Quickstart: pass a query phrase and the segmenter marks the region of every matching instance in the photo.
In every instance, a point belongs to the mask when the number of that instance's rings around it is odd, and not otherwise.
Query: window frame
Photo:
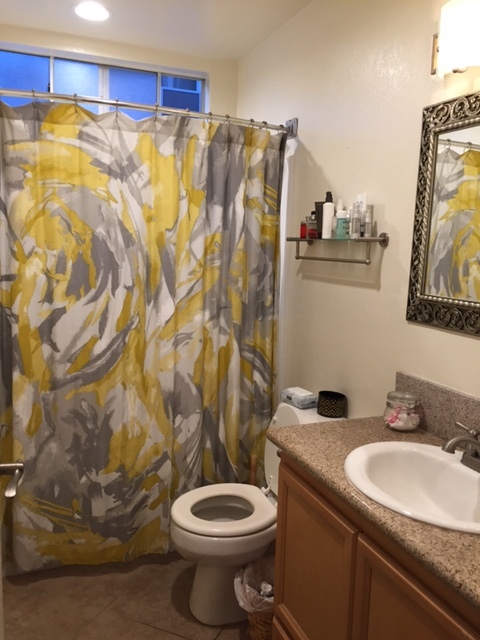
[[[49,92],[55,95],[54,66],[54,59],[61,59],[94,64],[99,66],[99,96],[78,96],[101,100],[116,100],[108,97],[108,69],[113,67],[136,71],[145,71],[157,74],[157,86],[156,91],[157,105],[162,108],[160,101],[162,94],[162,75],[174,76],[183,78],[196,80],[201,82],[200,102],[200,113],[208,112],[210,91],[209,82],[209,74],[206,72],[138,62],[83,53],[77,53],[61,50],[2,42],[0,42],[0,50],[15,53],[22,53],[28,55],[35,55],[49,58]],[[99,103],[99,113],[105,113],[112,108],[108,105]],[[154,107],[156,105],[145,105]],[[165,109],[170,108],[165,105]]]

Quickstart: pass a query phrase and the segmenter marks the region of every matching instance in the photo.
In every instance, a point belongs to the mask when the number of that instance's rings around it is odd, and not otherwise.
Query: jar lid
[[[418,397],[414,395],[407,392],[401,391],[392,391],[387,393],[387,401],[390,402],[401,405],[412,406],[412,407],[418,404]]]

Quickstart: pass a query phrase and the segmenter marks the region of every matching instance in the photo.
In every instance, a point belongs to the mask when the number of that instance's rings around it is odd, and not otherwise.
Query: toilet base
[[[244,565],[232,566],[213,564],[200,560],[197,565],[189,602],[190,610],[195,618],[206,625],[217,626],[239,622],[247,619],[247,612],[239,606],[234,589],[234,576]]]

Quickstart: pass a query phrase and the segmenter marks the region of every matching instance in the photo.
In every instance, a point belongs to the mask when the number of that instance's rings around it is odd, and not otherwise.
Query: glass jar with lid
[[[395,430],[402,431],[410,431],[415,429],[419,423],[419,416],[416,409],[418,403],[418,399],[415,395],[402,391],[392,391],[387,394],[386,407],[383,416],[386,426]]]

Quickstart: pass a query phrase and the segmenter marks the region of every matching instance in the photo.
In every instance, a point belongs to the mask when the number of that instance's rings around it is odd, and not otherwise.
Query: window
[[[200,112],[204,110],[204,79],[164,73],[160,71],[155,71],[126,68],[52,56],[43,56],[0,50],[0,88],[33,91],[48,92],[130,102],[139,104],[164,106]],[[150,115],[147,111],[123,108],[119,108],[134,119],[141,119]],[[83,106],[96,113],[101,113],[113,108],[107,105],[88,103]],[[12,106],[27,103],[31,99],[4,97],[3,101]]]
[[[157,104],[157,75],[156,73],[111,67],[108,72],[109,98],[127,102],[133,102],[143,104]],[[143,111],[128,109],[123,111],[135,119],[143,118],[147,115]]]
[[[99,92],[99,83],[100,71],[98,65],[80,61],[61,59],[53,59],[53,75],[52,92],[63,94],[72,95],[76,94],[91,97],[100,97]],[[99,105],[89,103],[81,105],[98,114],[99,112]]]
[[[3,88],[23,90],[30,90],[35,89],[40,92],[48,92],[50,75],[49,70],[50,62],[48,57],[18,53],[7,51],[0,51],[0,87]],[[5,102],[11,106],[17,106],[28,103],[31,99],[19,98],[5,98]]]
[[[196,79],[179,77],[170,75],[162,75],[161,82],[161,102],[162,106],[178,108],[186,108],[198,112],[202,110],[201,99],[201,81]]]

